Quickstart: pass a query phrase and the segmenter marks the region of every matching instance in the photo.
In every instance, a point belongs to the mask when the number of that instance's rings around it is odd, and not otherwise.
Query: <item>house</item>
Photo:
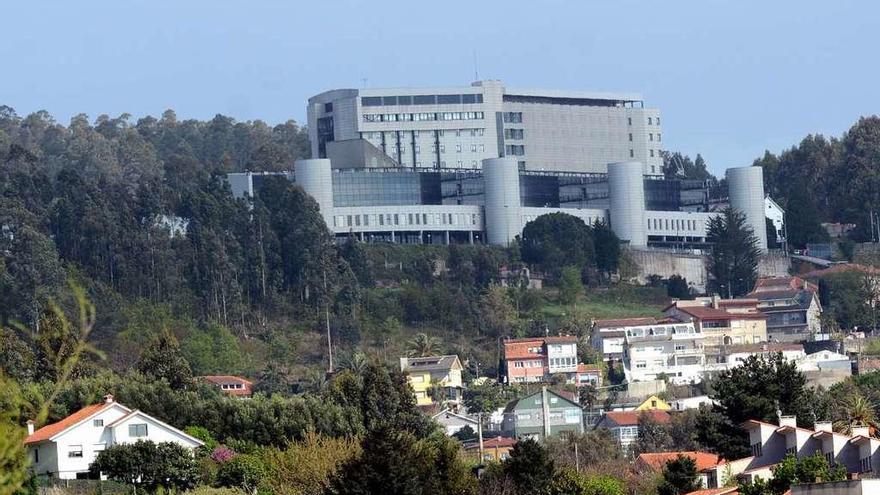
[[[595,364],[581,364],[583,363],[577,365],[577,372],[575,385],[579,387],[589,385],[596,387],[601,387],[603,382],[602,379],[603,374],[601,365]]]
[[[767,316],[767,328],[768,340],[783,342],[793,342],[809,340],[813,340],[816,335],[821,333],[821,324],[820,320],[822,309],[819,299],[817,286],[798,277],[774,277],[758,279],[755,289],[746,297],[758,300],[758,309]]]
[[[507,383],[549,382],[554,375],[562,375],[567,383],[575,383],[578,379],[578,354],[577,350],[578,338],[574,336],[549,336],[533,338],[511,339],[504,340],[503,359]]]
[[[740,495],[738,486],[732,486],[733,487],[710,488],[702,489],[687,493],[686,495]]]
[[[672,420],[669,412],[658,410],[649,410],[647,411],[616,411],[606,412],[595,428],[604,428],[610,430],[624,451],[628,451],[629,447],[635,442],[638,437],[639,429],[639,420],[643,416],[658,423],[668,423]]]
[[[725,346],[722,350],[723,361],[728,364],[727,369],[743,364],[750,356],[757,356],[767,358],[780,353],[786,362],[796,361],[806,356],[804,348],[802,344],[794,343],[782,343],[764,342],[755,344],[744,344]]]
[[[232,396],[245,398],[253,396],[253,382],[241,377],[226,375],[210,375],[200,377],[201,379],[218,387],[225,393]]]
[[[716,296],[699,298],[692,301],[679,300],[675,301],[664,309],[664,313],[668,316],[682,322],[693,322],[696,328],[704,337],[704,346],[719,346],[724,345],[757,343],[767,341],[767,316],[758,310],[758,301],[754,299],[737,299],[723,300]]]
[[[542,390],[510,402],[505,409],[502,424],[502,431],[511,436],[518,438],[532,438],[541,439],[564,432],[583,433],[583,411],[578,403],[559,392],[542,387]]]
[[[651,381],[665,378],[675,384],[697,383],[701,381],[705,363],[705,358],[703,342],[704,336],[692,322],[675,322],[624,327],[624,373],[628,382]]]
[[[656,410],[668,411],[672,409],[671,405],[666,402],[655,395],[651,395],[640,404],[633,410],[637,411]]]
[[[439,402],[451,401],[456,402],[460,401],[463,385],[461,372],[463,367],[457,355],[400,358],[401,371],[407,375],[409,382],[412,387],[419,406],[429,406],[434,404],[436,399],[432,397],[432,389],[436,387],[436,391],[445,398]]]
[[[635,461],[635,467],[639,472],[662,473],[668,462],[676,460],[680,456],[688,457],[694,460],[701,483],[704,488],[709,487],[709,477],[716,467],[725,463],[723,459],[716,454],[706,452],[692,451],[680,451],[676,452],[646,453],[639,454]]]
[[[706,395],[676,399],[669,403],[673,411],[681,411],[691,409],[698,409],[703,406],[712,406],[715,402]]]
[[[498,462],[506,460],[509,456],[510,452],[517,441],[515,438],[501,437],[495,437],[483,441],[483,450],[482,461],[496,461]],[[465,454],[473,458],[479,458],[480,447],[478,442],[470,442],[464,446]]]
[[[89,466],[101,451],[112,445],[131,443],[141,440],[148,440],[156,443],[173,442],[190,449],[205,445],[201,441],[138,410],[134,410],[114,401],[113,395],[107,395],[102,403],[87,406],[58,422],[46,425],[34,431],[34,422],[28,421],[28,433],[25,443],[33,472],[39,476],[62,479],[81,479],[90,477]]]
[[[455,413],[448,409],[445,409],[432,416],[432,419],[443,427],[446,435],[450,437],[466,426],[470,427],[476,433],[479,427],[479,423],[477,419],[469,416]]]
[[[607,361],[616,360],[622,360],[624,356],[624,348],[626,332],[626,328],[655,325],[657,321],[655,318],[647,317],[649,318],[631,318],[596,320],[593,323],[591,333],[591,345],[603,356],[603,360]]]

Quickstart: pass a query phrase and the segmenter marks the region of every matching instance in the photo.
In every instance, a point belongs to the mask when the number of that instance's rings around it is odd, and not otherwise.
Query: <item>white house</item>
[[[106,447],[118,444],[134,443],[139,440],[148,440],[155,443],[173,442],[190,449],[202,446],[203,442],[138,410],[133,410],[114,401],[112,395],[107,395],[103,403],[87,406],[58,422],[46,425],[35,431],[33,421],[28,421],[28,436],[25,441],[35,475],[67,479],[80,479],[89,477],[89,466]]]
[[[785,211],[773,200],[769,196],[765,196],[764,206],[765,212],[765,217],[771,221],[776,232],[777,237],[781,242],[784,237],[784,229]]]
[[[628,382],[657,380],[661,376],[666,376],[668,380],[676,384],[700,383],[705,366],[705,356],[703,348],[703,335],[692,322],[685,323],[661,324],[625,327],[624,358],[624,371]]]

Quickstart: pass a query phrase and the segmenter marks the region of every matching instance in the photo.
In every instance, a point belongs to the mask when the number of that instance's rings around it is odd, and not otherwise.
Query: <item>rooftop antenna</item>
[[[365,78],[361,78],[362,84],[362,88],[366,88],[368,79],[364,77]]]
[[[478,67],[477,60],[477,55],[475,49],[473,52],[473,61],[475,78],[474,81],[479,81]]]

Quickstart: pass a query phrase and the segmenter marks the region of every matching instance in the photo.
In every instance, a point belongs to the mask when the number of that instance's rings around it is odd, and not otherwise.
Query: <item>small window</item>
[[[129,437],[146,437],[148,434],[148,424],[129,424]]]
[[[83,458],[83,452],[82,445],[69,445],[68,456],[70,458]]]
[[[627,118],[628,124],[630,127],[632,124],[632,118],[630,117]]]
[[[104,425],[103,419],[94,419],[93,422],[93,426],[96,427],[103,427]]]
[[[631,149],[629,151],[629,155],[632,159],[634,156],[634,151],[635,150]]]
[[[652,122],[652,117],[648,117],[648,125],[652,125],[653,121]]]
[[[39,459],[39,448],[35,448],[34,451],[34,463],[36,464],[40,462]]]
[[[327,113],[332,112],[333,110],[333,106],[332,102],[330,102],[324,104],[324,112]]]

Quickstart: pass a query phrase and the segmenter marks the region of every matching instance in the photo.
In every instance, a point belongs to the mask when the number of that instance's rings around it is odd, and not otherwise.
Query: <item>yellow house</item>
[[[409,382],[413,389],[418,405],[422,406],[435,404],[435,397],[437,402],[460,401],[463,384],[461,375],[462,365],[457,355],[436,356],[407,358],[400,358],[400,368],[408,377]],[[432,389],[435,393],[432,399]]]
[[[668,411],[673,408],[665,401],[661,399],[656,395],[652,395],[643,401],[640,405],[635,408],[636,411],[655,410]]]

